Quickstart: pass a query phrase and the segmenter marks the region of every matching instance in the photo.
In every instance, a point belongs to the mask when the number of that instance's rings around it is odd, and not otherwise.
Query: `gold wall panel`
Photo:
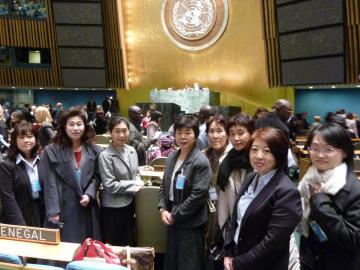
[[[229,0],[229,19],[227,27],[222,37],[212,46],[204,50],[196,52],[189,52],[178,48],[169,40],[162,28],[160,15],[162,1],[156,0],[122,0],[123,20],[125,31],[126,54],[129,90],[118,89],[118,94],[121,104],[122,113],[125,113],[128,106],[136,102],[149,102],[149,93],[151,89],[156,88],[160,89],[169,87],[182,88],[197,81],[201,86],[208,87],[212,90],[221,91],[221,105],[227,106],[242,106],[244,111],[253,113],[256,107],[261,106],[271,107],[274,101],[280,98],[287,98],[293,101],[293,88],[269,88],[267,74],[263,25],[261,0]]]

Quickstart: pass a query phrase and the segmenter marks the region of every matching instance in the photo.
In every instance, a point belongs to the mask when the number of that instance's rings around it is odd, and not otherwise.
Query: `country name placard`
[[[8,239],[13,240],[33,242],[52,244],[59,244],[60,240],[60,233],[59,229],[52,229],[33,227],[4,224],[0,223],[0,238]]]

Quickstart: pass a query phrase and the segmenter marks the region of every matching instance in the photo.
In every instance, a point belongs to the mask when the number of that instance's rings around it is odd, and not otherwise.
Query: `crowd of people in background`
[[[86,105],[67,109],[59,102],[52,108],[51,104],[36,105],[25,104],[24,108],[11,110],[0,105],[0,140],[1,148],[0,177],[0,221],[4,223],[61,229],[61,241],[80,243],[88,236],[113,245],[136,245],[134,196],[145,186],[139,175],[139,169],[157,157],[167,157],[159,192],[159,218],[166,226],[167,239],[164,266],[165,270],[180,269],[273,270],[300,269],[305,270],[358,269],[360,261],[360,183],[353,171],[354,147],[351,138],[358,138],[359,121],[356,115],[342,110],[327,114],[323,122],[318,115],[310,125],[304,113],[294,113],[290,101],[283,99],[276,101],[270,110],[259,106],[253,117],[243,112],[227,118],[218,114],[214,106],[202,106],[196,114],[180,113],[167,131],[161,129],[162,112],[155,110],[144,111],[137,105],[129,106],[127,118],[120,116],[118,99],[106,97],[100,106],[91,97]],[[306,136],[311,166],[301,180],[290,176],[289,168],[299,168],[296,154],[292,151],[296,136]],[[110,138],[110,144],[104,149],[95,143],[96,134],[107,134]],[[221,260],[213,260],[215,250],[221,250]]]

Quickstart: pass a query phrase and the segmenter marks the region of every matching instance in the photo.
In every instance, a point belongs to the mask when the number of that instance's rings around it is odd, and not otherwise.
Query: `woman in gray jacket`
[[[99,155],[99,168],[103,186],[102,203],[102,212],[101,217],[103,241],[115,245],[124,246],[131,245],[134,225],[134,214],[135,210],[133,196],[143,185],[138,173],[138,160],[135,148],[126,144],[129,137],[129,123],[127,119],[122,117],[115,117],[110,120],[109,127],[111,135],[111,144]]]
[[[198,121],[196,117],[188,115],[182,115],[174,122],[174,127],[176,142],[179,148],[168,157],[159,195],[159,210],[162,222],[167,226],[167,243],[165,255],[165,264],[164,269],[169,270],[189,269],[194,270],[199,270],[203,269],[205,243],[204,239],[205,235],[205,224],[208,218],[207,200],[212,174],[209,162],[207,158],[200,150],[196,148],[196,142],[199,132]]]

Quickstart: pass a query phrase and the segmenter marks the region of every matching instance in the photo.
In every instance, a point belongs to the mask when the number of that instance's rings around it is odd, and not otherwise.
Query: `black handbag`
[[[229,217],[224,224],[222,228],[218,231],[216,244],[211,247],[207,256],[207,259],[205,265],[205,270],[223,270],[224,268],[224,251],[223,247],[224,241],[224,236],[226,231],[228,227],[231,223],[231,217]]]

